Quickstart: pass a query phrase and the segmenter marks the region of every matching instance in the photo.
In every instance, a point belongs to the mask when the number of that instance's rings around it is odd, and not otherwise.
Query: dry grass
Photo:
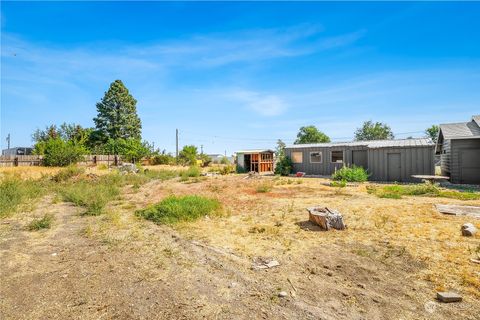
[[[335,188],[322,185],[328,181],[321,179],[302,179],[302,184],[280,184],[270,192],[265,194],[256,194],[248,191],[262,185],[269,185],[270,181],[264,182],[248,181],[236,178],[231,180],[230,186],[218,194],[214,183],[210,183],[208,188],[199,189],[194,192],[202,194],[216,193],[222,202],[228,203],[230,207],[240,209],[227,218],[197,221],[194,228],[181,229],[192,237],[201,239],[215,246],[224,247],[240,252],[250,257],[263,255],[267,252],[272,255],[300,257],[317,246],[324,246],[328,244],[339,244],[350,248],[366,247],[372,250],[354,251],[360,255],[367,255],[376,261],[382,263],[394,263],[394,259],[411,259],[413,263],[423,265],[422,271],[416,275],[418,280],[430,281],[434,287],[447,288],[480,296],[480,283],[475,264],[470,262],[470,258],[476,258],[480,253],[480,237],[471,238],[461,237],[460,226],[471,219],[463,217],[454,217],[439,214],[434,208],[434,203],[457,203],[475,205],[480,205],[480,200],[466,201],[425,197],[409,197],[401,199],[380,199],[373,195],[368,194],[365,185],[343,188],[346,192],[339,194],[335,192]],[[307,219],[306,208],[315,205],[324,205],[337,209],[344,214],[348,227],[347,231],[318,232],[306,231],[302,228]],[[244,187],[244,194],[237,194],[240,186]]]
[[[277,178],[245,179],[238,175],[207,178],[191,184],[182,183],[175,179],[139,187],[138,192],[127,195],[121,203],[108,205],[104,217],[82,217],[86,219],[101,219],[99,223],[90,223],[81,231],[85,237],[100,239],[105,245],[114,246],[131,241],[144,241],[147,237],[145,226],[150,222],[140,220],[134,216],[134,211],[160,201],[171,193],[177,196],[193,194],[218,199],[229,214],[216,218],[202,218],[193,222],[180,224],[173,227],[187,238],[200,239],[213,246],[230,250],[249,258],[268,254],[282,261],[297,261],[316,248],[331,245],[339,246],[360,257],[371,260],[372,266],[380,264],[394,267],[398,262],[419,266],[412,275],[420,283],[425,283],[433,289],[443,289],[456,290],[473,299],[480,297],[480,283],[477,264],[470,262],[470,258],[480,258],[480,237],[461,237],[460,226],[466,222],[474,222],[478,228],[480,223],[470,218],[441,215],[434,208],[435,203],[450,204],[480,205],[480,200],[463,200],[423,196],[406,196],[400,199],[379,198],[367,192],[366,184],[342,188],[342,193],[336,192],[337,188],[328,186],[329,180],[309,178]],[[348,227],[346,231],[319,232],[306,230],[307,206],[322,205],[334,208],[343,213]],[[30,177],[55,174],[59,169],[41,168],[3,168],[0,172],[18,170],[24,177]],[[269,191],[257,193],[257,188],[262,185],[272,186]],[[162,166],[149,166],[150,170],[179,169]]]

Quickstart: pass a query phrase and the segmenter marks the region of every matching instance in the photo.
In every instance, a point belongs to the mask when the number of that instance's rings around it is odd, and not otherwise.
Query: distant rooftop
[[[382,140],[355,141],[351,142],[342,142],[326,143],[304,144],[299,144],[287,145],[286,148],[294,149],[295,148],[322,147],[344,147],[363,146],[374,149],[374,148],[397,147],[412,147],[433,146],[434,144],[431,139],[427,138],[415,138],[411,139],[404,139]]]

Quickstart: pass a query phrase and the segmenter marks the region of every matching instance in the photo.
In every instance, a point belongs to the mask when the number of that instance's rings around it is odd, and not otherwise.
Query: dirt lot
[[[344,189],[329,187],[326,179],[264,177],[260,179],[244,179],[245,175],[229,175],[181,182],[177,179],[162,182],[154,180],[138,188],[124,187],[121,199],[110,204],[106,213],[99,216],[81,216],[82,209],[59,201],[51,194],[36,202],[31,211],[17,213],[0,221],[0,318],[7,319],[336,319],[478,319],[480,312],[480,265],[469,262],[480,252],[480,237],[468,238],[461,236],[460,227],[464,222],[473,222],[480,228],[480,223],[471,218],[440,215],[434,208],[434,203],[480,205],[480,200],[464,201],[443,198],[407,197],[400,199],[382,199],[367,193],[365,185],[349,186]],[[222,217],[207,217],[193,223],[184,223],[171,227],[158,225],[135,217],[134,211],[170,195],[197,194],[216,198],[224,205]],[[325,205],[343,212],[348,230],[323,232],[308,223],[306,208],[314,205]],[[28,231],[24,228],[33,218],[50,212],[56,217],[51,229],[35,232]],[[461,303],[443,304],[435,301],[436,291],[449,289],[461,293],[465,299]],[[281,266],[265,270],[251,270],[255,257],[275,258]],[[271,192],[257,193],[258,184],[266,184],[272,187]],[[279,291],[287,291],[288,297],[278,298]]]

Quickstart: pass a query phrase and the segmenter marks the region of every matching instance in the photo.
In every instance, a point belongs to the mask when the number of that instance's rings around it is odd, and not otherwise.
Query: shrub
[[[197,161],[197,153],[198,155],[197,147],[193,145],[188,145],[183,147],[183,148],[179,153],[179,162],[184,165],[196,165]]]
[[[182,172],[181,175],[182,181],[185,181],[189,179],[187,178],[194,177],[199,177],[201,173],[201,171],[199,167],[195,166],[191,166],[190,168]]]
[[[71,202],[77,206],[86,207],[85,215],[98,215],[102,213],[108,202],[114,199],[119,195],[120,191],[116,184],[112,182],[111,178],[103,181],[99,181],[94,183],[85,181],[80,181],[65,187],[60,190],[60,193],[64,201]]]
[[[265,182],[263,183],[262,183],[256,187],[256,192],[259,193],[267,193],[271,191],[273,187],[272,186],[270,183]]]
[[[39,142],[35,147],[36,153],[39,154],[43,154],[43,165],[48,166],[65,166],[69,165],[74,164],[81,160],[83,155],[87,153],[87,152],[84,146],[75,144],[73,141],[65,141],[60,138],[51,138],[47,140]]]
[[[0,218],[4,217],[17,210],[18,207],[28,200],[34,199],[40,196],[44,193],[44,189],[41,181],[33,180],[23,180],[18,177],[5,177],[0,183]]]
[[[203,197],[194,195],[190,195],[188,196],[183,196],[179,197],[175,196],[170,196],[166,198],[159,203],[146,208],[145,209],[136,211],[136,215],[152,221],[158,224],[172,224],[184,221],[193,221],[201,217],[212,214],[218,213],[221,206],[218,200]]]
[[[228,164],[229,165],[225,165],[220,168],[219,172],[221,175],[225,175],[233,173],[237,172],[236,171],[236,169],[234,165]]]
[[[284,176],[288,176],[292,171],[292,164],[291,159],[287,156],[281,156],[278,160],[275,167],[275,174],[278,174]]]
[[[108,168],[109,167],[105,164],[99,164],[97,167],[98,170],[107,170]]]
[[[332,176],[333,180],[343,180],[349,182],[364,182],[368,180],[369,175],[366,170],[362,167],[359,167],[354,165],[351,167],[345,166],[336,171]]]
[[[136,162],[140,160],[151,153],[148,143],[143,142],[139,139],[132,138],[124,139],[118,138],[120,139],[109,139],[103,147],[103,152],[106,152],[108,154],[117,154],[122,156],[123,160],[130,162]]]
[[[347,184],[347,181],[343,180],[339,180],[341,181],[332,181],[331,184],[332,187],[345,188]]]
[[[154,165],[171,165],[176,163],[176,160],[174,156],[164,153],[166,154],[160,154],[153,156],[153,158],[151,160],[151,164]]]
[[[77,176],[85,172],[85,169],[83,168],[78,167],[74,165],[70,165],[70,166],[60,170],[57,174],[52,177],[52,180],[56,182],[60,182],[65,181],[75,176]]]
[[[229,159],[225,156],[220,160],[220,164],[229,165],[230,163]]]
[[[36,218],[29,223],[27,227],[28,231],[37,231],[43,229],[49,229],[55,217],[51,214],[46,214],[40,219]]]
[[[202,161],[201,162],[202,167],[206,167],[212,162],[212,158],[207,155],[203,153],[202,153],[198,155],[198,160]]]

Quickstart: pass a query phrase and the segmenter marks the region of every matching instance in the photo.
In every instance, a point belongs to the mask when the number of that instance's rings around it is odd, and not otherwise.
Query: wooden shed
[[[436,149],[436,153],[440,155],[441,161],[441,167],[442,175],[450,177],[450,182],[454,183],[475,184],[480,184],[480,115],[472,117],[471,121],[467,122],[457,123],[441,124],[437,141]]]
[[[274,172],[275,156],[275,152],[271,150],[267,149],[268,150],[245,150],[236,152],[236,163],[238,171],[251,172],[265,173]]]
[[[346,165],[363,166],[370,174],[369,179],[375,181],[387,181],[410,182],[418,181],[411,175],[434,175],[434,143],[429,139],[421,139],[381,140],[348,142],[342,143],[327,143],[291,145],[286,147],[286,155],[291,158],[294,172],[304,172],[309,175],[330,176],[337,170]]]

